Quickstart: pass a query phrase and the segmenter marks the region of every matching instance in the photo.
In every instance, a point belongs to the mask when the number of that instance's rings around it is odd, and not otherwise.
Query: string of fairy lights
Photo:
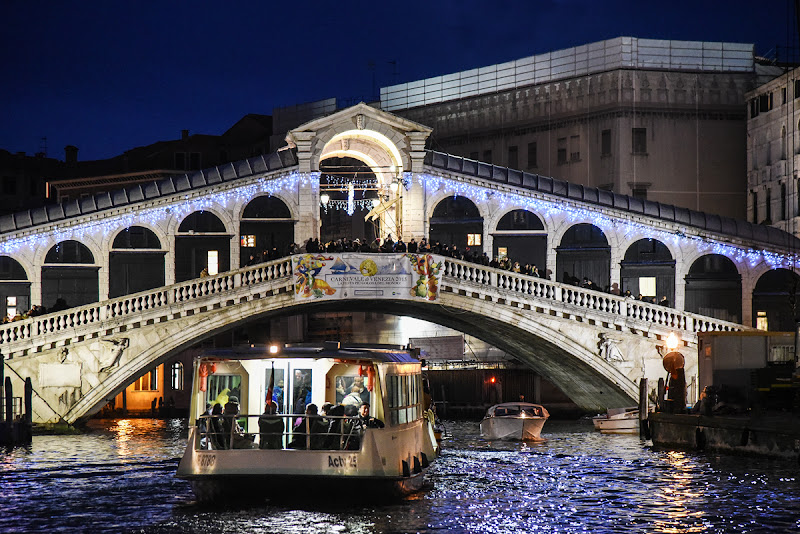
[[[651,238],[680,247],[688,244],[701,252],[723,255],[739,263],[754,267],[762,262],[772,267],[800,267],[798,256],[732,245],[708,238],[685,233],[658,229],[641,222],[620,219],[594,209],[565,202],[501,191],[441,176],[424,173],[414,174],[407,172],[402,175],[401,182],[405,188],[422,187],[427,194],[443,193],[454,196],[462,196],[478,204],[492,202],[501,212],[510,209],[524,209],[548,218],[561,216],[571,223],[590,223],[605,232],[621,232],[624,240],[629,241],[636,238]],[[181,220],[195,211],[223,210],[232,203],[245,203],[260,195],[285,195],[319,183],[320,172],[304,173],[295,172],[279,176],[263,176],[246,185],[198,196],[186,195],[166,205],[153,207],[114,216],[75,224],[67,220],[53,224],[47,231],[49,241],[81,240],[90,235],[95,236],[100,232],[105,238],[131,226],[146,224],[156,227],[169,220]],[[347,189],[347,200],[330,199],[321,207],[325,210],[345,210],[350,216],[357,210],[368,210],[375,206],[376,199],[367,198],[355,199],[356,192],[379,186],[376,180],[355,180],[351,177],[339,177],[332,184]],[[0,240],[0,255],[14,254],[25,248],[33,250],[42,244],[42,233],[32,233],[25,236]]]

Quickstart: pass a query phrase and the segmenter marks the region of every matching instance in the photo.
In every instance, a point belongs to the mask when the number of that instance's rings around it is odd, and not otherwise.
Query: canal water
[[[60,532],[227,533],[243,532],[334,533],[430,533],[715,532],[800,532],[800,467],[794,462],[654,450],[635,436],[599,435],[588,420],[569,422],[549,420],[544,429],[545,442],[536,444],[487,442],[480,439],[477,422],[447,422],[443,454],[431,468],[429,489],[408,499],[384,504],[363,502],[360,495],[352,495],[352,504],[311,499],[302,502],[204,506],[195,503],[189,485],[173,476],[187,436],[186,420],[92,420],[88,433],[70,436],[35,436],[31,447],[0,451],[0,532]]]

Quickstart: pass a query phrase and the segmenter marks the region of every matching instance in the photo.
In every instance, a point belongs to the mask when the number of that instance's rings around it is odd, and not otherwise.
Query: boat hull
[[[593,421],[596,429],[602,433],[617,434],[635,434],[639,432],[639,423],[638,418],[618,419],[609,419],[594,419]]]
[[[493,417],[482,419],[480,426],[481,434],[485,439],[496,440],[516,440],[520,441],[533,440],[541,440],[540,433],[546,421],[545,418],[494,417]]]

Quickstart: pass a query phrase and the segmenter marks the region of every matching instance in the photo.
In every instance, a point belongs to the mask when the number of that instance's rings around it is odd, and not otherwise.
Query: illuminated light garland
[[[323,177],[327,178],[327,184],[347,186],[352,184],[357,187],[368,187],[373,188],[379,185],[379,181],[376,179],[371,179],[361,180],[353,179],[353,177],[335,176],[328,175],[323,173]]]
[[[327,204],[323,205],[323,211],[327,214],[329,209],[336,210],[349,210],[349,200],[329,200]],[[360,199],[358,200],[353,200],[353,211],[348,211],[348,215],[352,215],[355,210],[366,210],[368,211],[373,208],[373,199]]]
[[[47,231],[47,235],[57,243],[71,239],[81,241],[86,235],[100,232],[106,236],[132,226],[147,224],[157,227],[170,218],[181,220],[195,211],[205,211],[225,205],[231,202],[248,201],[265,193],[270,196],[289,191],[297,192],[300,187],[307,187],[318,181],[319,173],[294,173],[274,178],[262,176],[250,184],[215,193],[205,194],[197,198],[190,199],[191,191],[176,194],[173,203],[116,216],[112,218],[71,225],[69,219],[52,222],[53,229]],[[42,233],[0,242],[0,254],[12,254],[26,247],[31,250],[42,245]],[[86,216],[102,215],[103,211],[86,214]],[[122,210],[136,205],[132,204],[117,208]],[[182,195],[184,202],[178,200]]]
[[[346,211],[349,216],[352,216],[355,208],[354,203],[354,188],[353,184],[349,184],[348,188],[347,211]]]
[[[632,239],[636,236],[650,237],[666,243],[670,243],[678,247],[689,244],[701,252],[708,252],[725,256],[741,264],[748,264],[751,268],[763,262],[772,268],[785,267],[800,267],[800,259],[795,255],[777,253],[750,248],[746,249],[737,246],[680,232],[670,232],[653,228],[645,224],[611,217],[590,209],[567,205],[562,201],[549,200],[502,192],[447,178],[424,173],[415,175],[416,183],[425,188],[426,192],[435,192],[439,191],[456,196],[461,196],[477,202],[487,202],[491,200],[500,204],[500,209],[504,210],[508,208],[523,209],[552,218],[557,215],[566,215],[570,222],[588,222],[606,232],[622,232],[625,238]]]

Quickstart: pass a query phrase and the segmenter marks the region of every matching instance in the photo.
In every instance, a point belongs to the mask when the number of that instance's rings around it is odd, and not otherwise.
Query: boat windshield
[[[518,416],[523,415],[527,417],[543,417],[543,412],[541,407],[537,406],[527,406],[523,407],[517,406],[500,406],[495,409],[494,416],[499,417]]]

